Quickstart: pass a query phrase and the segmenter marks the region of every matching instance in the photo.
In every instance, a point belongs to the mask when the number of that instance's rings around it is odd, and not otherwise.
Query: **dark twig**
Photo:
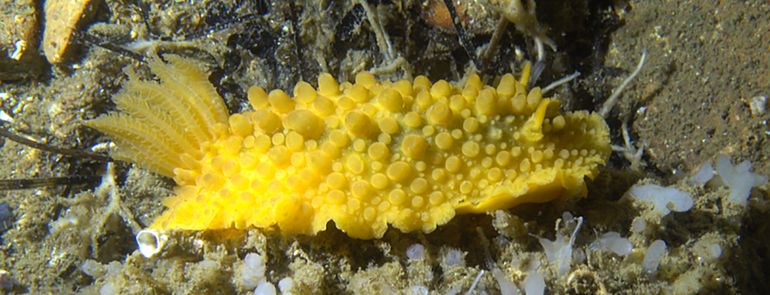
[[[103,154],[74,149],[62,148],[40,143],[29,139],[9,131],[5,128],[4,124],[0,124],[0,136],[4,137],[13,141],[33,148],[55,153],[70,157],[85,157],[100,161],[108,162],[113,160],[108,156]]]
[[[90,175],[92,176],[76,176],[54,177],[39,178],[17,179],[4,179],[0,180],[0,191],[28,189],[60,185],[70,185],[74,184],[96,182],[102,177]]]
[[[137,61],[142,62],[144,59],[143,55],[114,44],[108,41],[104,41],[93,35],[86,32],[77,35],[79,41],[85,44],[92,45],[106,49],[129,57]]]
[[[497,50],[499,46],[500,40],[502,39],[507,27],[508,21],[504,16],[501,16],[497,24],[489,43],[486,48],[483,52],[481,62],[487,64]]]

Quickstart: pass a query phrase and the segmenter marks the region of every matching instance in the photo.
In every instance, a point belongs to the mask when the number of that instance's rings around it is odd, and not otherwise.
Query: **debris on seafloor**
[[[45,28],[43,32],[42,46],[45,56],[49,63],[54,64],[58,64],[66,60],[68,54],[72,49],[71,47],[75,44],[74,39],[81,29],[81,24],[90,20],[96,8],[96,1],[86,0],[47,0],[44,5]]]

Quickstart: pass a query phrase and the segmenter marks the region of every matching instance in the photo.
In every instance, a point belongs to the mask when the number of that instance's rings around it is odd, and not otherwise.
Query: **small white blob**
[[[712,261],[717,259],[721,257],[722,253],[722,248],[719,244],[715,243],[714,244],[710,244],[707,249],[708,257]]]
[[[113,283],[108,281],[103,284],[99,289],[99,295],[115,295],[119,294],[116,287],[115,287]]]
[[[719,242],[713,239],[705,238],[697,241],[692,247],[692,252],[696,255],[699,262],[711,263],[717,261],[722,255],[723,249]]]
[[[746,205],[750,194],[751,188],[763,185],[768,180],[763,176],[750,172],[751,164],[749,161],[744,161],[734,166],[732,164],[728,156],[724,155],[720,155],[717,159],[716,166],[716,172],[719,176],[724,184],[730,188],[730,193],[728,199],[729,202],[739,205]]]
[[[612,252],[613,253],[620,256],[626,256],[630,254],[633,248],[632,242],[626,238],[622,238],[619,233],[610,231],[604,234],[596,240],[589,245],[589,249],[596,251]]]
[[[266,260],[264,256],[257,253],[249,253],[245,255],[242,264],[236,266],[236,273],[238,277],[240,285],[245,289],[252,289],[258,286],[261,282],[265,281],[266,264]]]
[[[649,203],[653,205],[653,211],[658,213],[662,216],[668,215],[671,211],[680,212],[688,211],[693,205],[693,200],[690,194],[671,187],[664,187],[653,184],[647,184],[641,185],[635,184],[630,188],[629,193],[635,198],[641,201]]]
[[[419,285],[415,285],[417,286],[411,286],[409,289],[409,290],[408,294],[413,295],[428,295],[429,293],[429,289],[425,286]]]
[[[527,276],[522,283],[522,288],[526,295],[541,295],[545,293],[545,286],[546,288],[544,277],[543,275],[536,271],[532,271],[527,274]]]
[[[764,114],[766,110],[767,106],[767,97],[762,95],[758,96],[756,96],[751,98],[749,102],[750,110],[752,115],[755,116],[760,116]]]
[[[632,223],[630,228],[631,232],[636,233],[638,234],[643,232],[646,228],[646,222],[643,218],[639,217],[635,217]]]
[[[419,260],[424,258],[424,254],[425,250],[423,245],[419,244],[413,244],[407,248],[406,252],[406,256],[411,260]]]
[[[690,183],[697,186],[702,186],[712,179],[715,174],[715,170],[710,162],[707,162],[702,165],[695,174],[690,177],[689,180]]]
[[[461,267],[465,266],[464,255],[462,251],[455,249],[449,249],[444,256],[444,264],[448,267]]]
[[[266,281],[262,281],[256,288],[254,292],[254,295],[276,295],[276,290],[275,286],[271,283]]]
[[[492,270],[492,274],[498,284],[500,289],[500,293],[506,295],[515,295],[519,294],[519,291],[515,284],[510,280],[502,270],[495,266]]]
[[[665,242],[661,240],[656,240],[649,246],[646,252],[642,262],[642,267],[646,272],[651,274],[656,272],[661,261],[667,250],[667,247]]]
[[[84,273],[93,278],[97,278],[102,276],[104,275],[106,271],[104,266],[95,260],[88,259],[81,264],[81,269]]]
[[[286,295],[290,295],[292,294],[293,286],[293,279],[290,277],[285,277],[278,282],[278,288],[281,292],[281,294]]]

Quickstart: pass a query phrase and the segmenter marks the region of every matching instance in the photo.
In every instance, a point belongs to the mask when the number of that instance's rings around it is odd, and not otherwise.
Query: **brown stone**
[[[87,22],[93,14],[94,6],[92,0],[49,0],[45,2],[44,14],[46,21],[42,44],[43,49],[46,59],[53,64],[57,64],[66,60],[67,55],[70,51],[73,39],[83,22]]]

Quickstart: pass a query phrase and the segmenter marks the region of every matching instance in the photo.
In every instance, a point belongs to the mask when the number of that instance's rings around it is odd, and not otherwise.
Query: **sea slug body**
[[[585,177],[593,177],[610,154],[608,128],[601,116],[583,111],[560,113],[558,100],[542,98],[540,88],[526,90],[527,68],[518,82],[511,73],[501,77],[497,87],[485,85],[477,74],[469,74],[462,86],[442,80],[432,83],[422,75],[411,81],[377,81],[371,73],[357,73],[354,83],[340,83],[328,74],[320,74],[317,88],[303,81],[296,84],[292,96],[281,90],[266,91],[256,85],[247,91],[252,110],[230,115],[222,100],[199,65],[177,56],[165,55],[166,63],[156,58],[149,65],[160,81],[141,81],[132,77],[122,91],[114,97],[118,110],[85,123],[109,135],[120,148],[112,155],[173,178],[177,184],[174,194],[163,201],[168,209],[149,226],[158,230],[197,230],[277,226],[285,234],[314,234],[325,229],[330,221],[353,238],[381,238],[390,225],[404,232],[430,232],[460,213],[477,213],[509,208],[522,203],[545,202],[562,197],[578,197],[586,195]]]

